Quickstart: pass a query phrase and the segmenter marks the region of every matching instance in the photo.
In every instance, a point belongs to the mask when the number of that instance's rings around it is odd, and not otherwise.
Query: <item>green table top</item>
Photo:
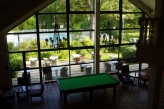
[[[95,86],[104,85],[113,84],[117,84],[118,82],[118,80],[117,80],[110,75],[106,73],[101,73],[99,74],[87,75],[79,76],[75,77],[65,78],[58,79],[58,82],[60,85],[61,90],[65,91],[66,90],[76,89],[83,88],[91,87]]]

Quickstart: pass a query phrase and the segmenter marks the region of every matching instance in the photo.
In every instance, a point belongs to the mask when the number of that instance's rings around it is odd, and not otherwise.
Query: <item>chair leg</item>
[[[44,98],[42,94],[41,97],[44,102]]]

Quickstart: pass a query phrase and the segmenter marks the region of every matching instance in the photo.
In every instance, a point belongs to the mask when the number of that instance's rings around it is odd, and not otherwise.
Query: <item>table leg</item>
[[[114,86],[113,89],[113,98],[117,97],[116,96],[116,86]]]
[[[64,104],[67,105],[67,95],[68,94],[64,93]]]
[[[90,99],[92,103],[93,100],[93,90],[90,90]]]

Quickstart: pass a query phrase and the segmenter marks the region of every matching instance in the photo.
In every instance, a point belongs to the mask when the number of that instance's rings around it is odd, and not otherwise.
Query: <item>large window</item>
[[[41,81],[42,77],[42,68],[46,66],[51,66],[52,70],[52,76],[55,81],[55,77],[61,76],[60,71],[61,67],[68,67],[68,76],[74,76],[81,75],[85,74],[83,67],[85,66],[92,67],[91,71],[93,74],[94,58],[94,49],[95,31],[94,0],[55,0],[52,4],[41,10],[21,24],[16,27],[8,33],[7,37],[11,71],[12,76],[14,85],[17,85],[16,77],[21,76],[21,72],[25,71],[30,72],[32,76],[31,83],[36,83]],[[143,14],[140,10],[133,5],[127,0],[101,0],[100,5],[100,46],[100,73],[104,71],[104,62],[113,61],[119,61],[121,60],[125,63],[131,65],[131,69],[135,70],[139,70],[139,65],[134,54],[136,49],[135,45],[138,39],[139,35],[139,29],[138,20]]]

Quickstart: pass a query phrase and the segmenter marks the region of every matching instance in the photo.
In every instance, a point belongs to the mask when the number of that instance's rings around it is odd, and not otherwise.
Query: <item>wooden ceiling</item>
[[[49,4],[53,2],[55,0],[1,0],[0,3],[0,33],[2,32],[5,33],[9,31],[18,25],[22,22],[27,19],[38,11],[45,7]]]

